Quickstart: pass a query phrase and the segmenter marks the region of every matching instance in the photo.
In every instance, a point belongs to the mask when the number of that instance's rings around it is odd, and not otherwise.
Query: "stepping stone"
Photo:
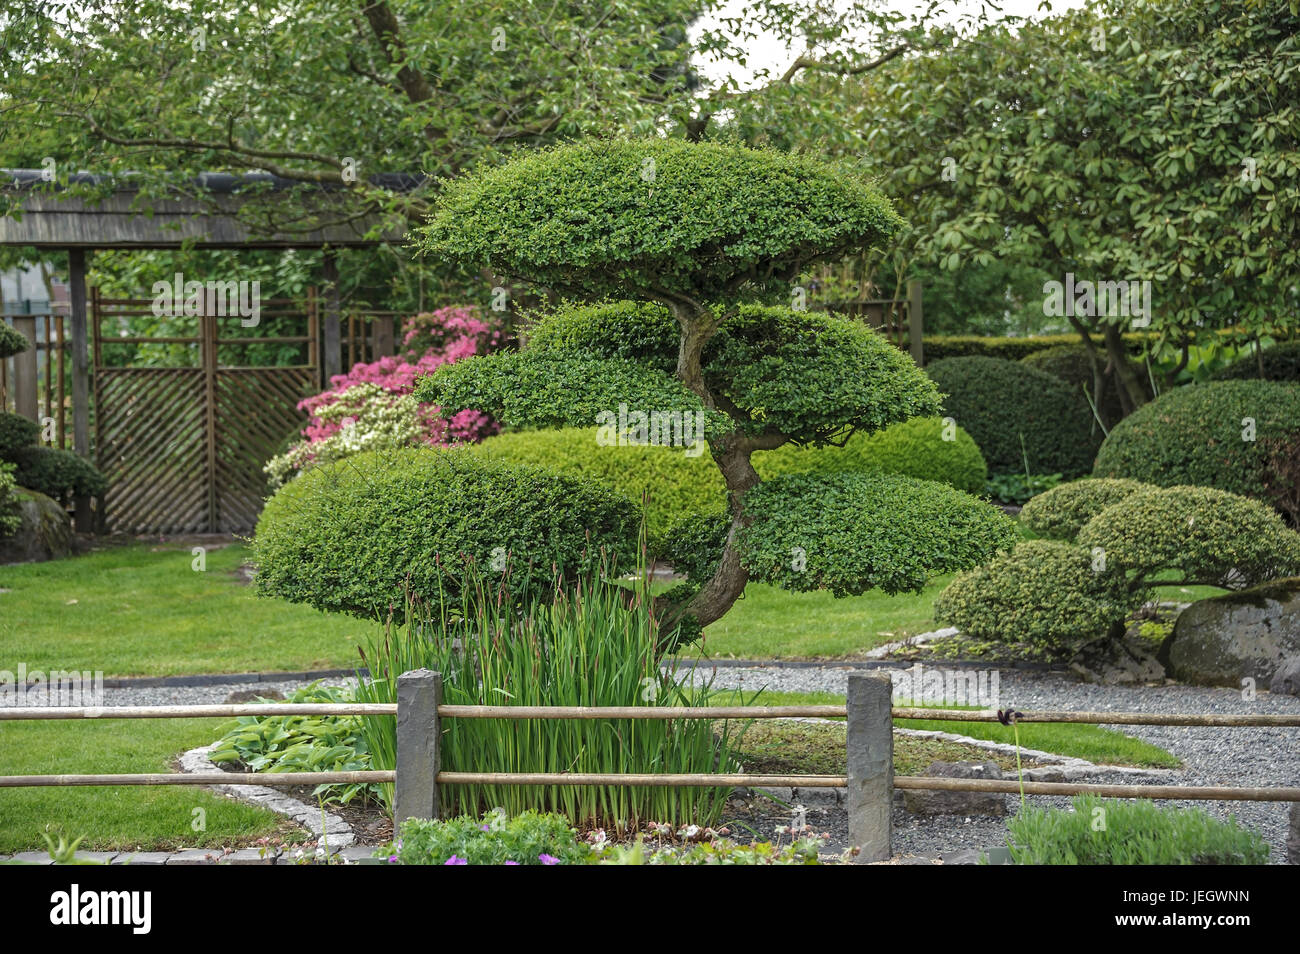
[[[161,865],[166,864],[170,856],[167,852],[144,851],[131,853],[119,853],[111,864],[117,865]]]

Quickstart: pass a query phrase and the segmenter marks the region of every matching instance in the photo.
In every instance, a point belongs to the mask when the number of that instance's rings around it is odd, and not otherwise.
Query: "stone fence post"
[[[400,837],[400,823],[409,818],[437,819],[439,808],[436,777],[440,766],[440,721],[437,709],[441,702],[441,675],[425,668],[400,674],[397,688],[396,775],[394,789],[394,837]]]
[[[888,860],[892,855],[893,768],[892,681],[888,673],[854,672],[849,675],[847,698],[847,806],[850,845],[860,849],[854,863],[863,864]]]

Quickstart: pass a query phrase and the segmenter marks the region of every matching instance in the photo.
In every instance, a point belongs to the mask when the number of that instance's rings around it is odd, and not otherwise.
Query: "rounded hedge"
[[[1060,345],[1032,353],[1021,359],[1021,363],[1053,375],[1068,383],[1087,404],[1090,397],[1102,419],[1109,427],[1123,418],[1124,413],[1119,391],[1122,386],[1114,376],[1105,384],[1101,400],[1098,404],[1092,365],[1086,350],[1082,345]],[[1100,441],[1099,425],[1094,419],[1093,430]]]
[[[945,394],[943,413],[967,431],[978,445],[992,473],[1025,472],[1027,457],[1029,471],[1034,474],[1060,473],[1068,478],[1086,473],[1091,467],[1101,434],[1093,434],[1091,410],[1072,386],[1051,374],[1015,361],[983,357],[948,358],[927,366],[926,372]]]
[[[1278,514],[1265,504],[1244,497],[1204,487],[1181,486],[1168,488],[1154,488],[1134,493],[1104,509],[1080,530],[1077,543],[1087,551],[1100,546],[1108,564],[1117,566],[1141,580],[1152,581],[1158,573],[1176,573],[1180,582],[1240,588],[1283,577],[1300,575],[1300,534],[1287,528]]]
[[[745,515],[753,520],[737,534],[741,558],[752,579],[796,591],[828,589],[836,596],[857,595],[877,587],[885,592],[918,591],[935,576],[980,564],[1013,544],[1018,537],[1014,522],[997,508],[946,485],[903,476],[846,472],[828,475],[793,474],[762,483],[745,493]]]
[[[1154,485],[1126,479],[1094,479],[1090,478],[1060,485],[1030,499],[1020,511],[1020,520],[1030,530],[1041,537],[1074,542],[1081,528],[1107,507],[1139,491],[1154,489]]]
[[[981,493],[984,489],[989,471],[975,441],[961,428],[954,428],[949,441],[944,438],[949,433],[942,418],[922,417],[900,422],[873,433],[856,432],[844,446],[801,447],[792,444],[753,454],[753,465],[763,479],[794,473],[832,474],[851,471],[899,474],[947,484],[970,493]]]
[[[371,618],[402,614],[407,583],[413,596],[428,600],[441,591],[456,596],[457,570],[468,557],[486,574],[502,556],[508,561],[508,584],[516,590],[553,578],[555,564],[568,573],[590,572],[609,560],[620,566],[632,566],[640,523],[636,508],[624,497],[587,481],[529,466],[482,459],[459,450],[405,449],[364,453],[312,468],[285,485],[269,500],[260,517],[253,542],[257,592],[331,611],[341,611]]]
[[[21,415],[0,411],[0,460],[12,460],[21,449],[38,443],[40,428],[36,423]]]
[[[463,450],[478,457],[540,466],[555,473],[591,480],[631,500],[640,511],[643,505],[652,552],[659,554],[672,526],[690,514],[723,514],[726,509],[726,491],[721,472],[707,451],[691,457],[684,448],[646,445],[604,446],[597,442],[598,428],[566,428],[562,429],[501,433]]]
[[[1098,453],[1094,474],[1099,477],[1129,478],[1161,486],[1200,485],[1267,500],[1264,482],[1268,456],[1267,441],[1284,438],[1300,428],[1300,385],[1257,381],[1228,381],[1186,386],[1169,391],[1124,419],[1111,432]]]
[[[41,446],[23,447],[13,455],[13,461],[17,466],[15,478],[19,486],[41,493],[64,504],[70,496],[99,496],[104,494],[108,485],[106,478],[93,464],[72,451]]]
[[[1132,588],[1124,572],[1112,565],[1101,571],[1095,570],[1093,556],[1087,548],[1053,540],[1028,540],[988,564],[956,577],[935,601],[934,613],[936,621],[957,627],[965,635],[980,639],[1011,643],[1027,642],[1064,653],[1111,634],[1113,628],[1142,603],[1144,592]]]
[[[1284,382],[1300,382],[1300,341],[1280,343],[1262,350],[1257,358],[1253,351],[1230,365],[1211,374],[1211,380],[1246,380],[1251,379]],[[1261,363],[1264,372],[1261,376]]]
[[[26,336],[17,331],[0,319],[0,361],[27,350],[30,346]]]

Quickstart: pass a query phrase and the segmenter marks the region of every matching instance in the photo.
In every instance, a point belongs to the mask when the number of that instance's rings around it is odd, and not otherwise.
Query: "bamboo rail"
[[[1126,725],[1300,727],[1300,714],[1179,714],[1089,711],[1031,711],[1017,714],[1017,723],[1073,723]],[[996,712],[984,710],[944,710],[920,708],[892,708],[894,719],[937,720],[975,722],[999,722]]]
[[[0,720],[115,719],[188,718],[260,716],[325,715],[397,715],[397,704],[364,703],[301,704],[272,703],[268,704],[227,704],[168,706],[85,707],[59,706],[13,707],[0,706]]]
[[[251,773],[218,772],[198,773],[163,773],[104,775],[58,775],[0,776],[0,787],[98,786],[209,785],[231,784],[276,787],[294,787],[305,785],[395,782],[396,771],[370,771]]]
[[[631,719],[658,720],[688,718],[715,719],[750,718],[846,718],[846,705],[739,706],[686,707],[650,706],[612,706],[596,707],[574,706],[554,706],[439,705],[437,710],[440,717],[475,719]]]
[[[1244,788],[1208,786],[1146,785],[1028,782],[1021,783],[1016,780],[969,779],[921,776],[894,776],[893,785],[898,789],[989,792],[1017,794],[1022,790],[1027,795],[1071,796],[1081,794],[1094,794],[1107,797],[1128,798],[1286,802],[1300,802],[1300,787]]]
[[[724,774],[698,773],[674,774],[583,773],[543,773],[439,772],[434,779],[440,784],[471,785],[475,784],[585,786],[611,785],[657,787],[737,787],[760,786],[811,788],[842,788],[847,786],[847,776]]]

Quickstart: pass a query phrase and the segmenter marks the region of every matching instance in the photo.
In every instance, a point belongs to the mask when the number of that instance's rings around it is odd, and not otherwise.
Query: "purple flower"
[[[388,863],[396,863],[398,860],[398,854],[392,854],[387,859]]]
[[[546,866],[557,865],[560,863],[559,859],[546,853],[543,853],[538,856],[541,863]]]
[[[480,826],[482,831],[487,832],[491,830],[489,825],[484,824]]]
[[[453,854],[444,864],[444,866],[449,865],[467,865],[468,863],[466,859],[460,858]]]
[[[511,860],[506,860],[503,865],[510,866],[519,866],[518,862]]]

